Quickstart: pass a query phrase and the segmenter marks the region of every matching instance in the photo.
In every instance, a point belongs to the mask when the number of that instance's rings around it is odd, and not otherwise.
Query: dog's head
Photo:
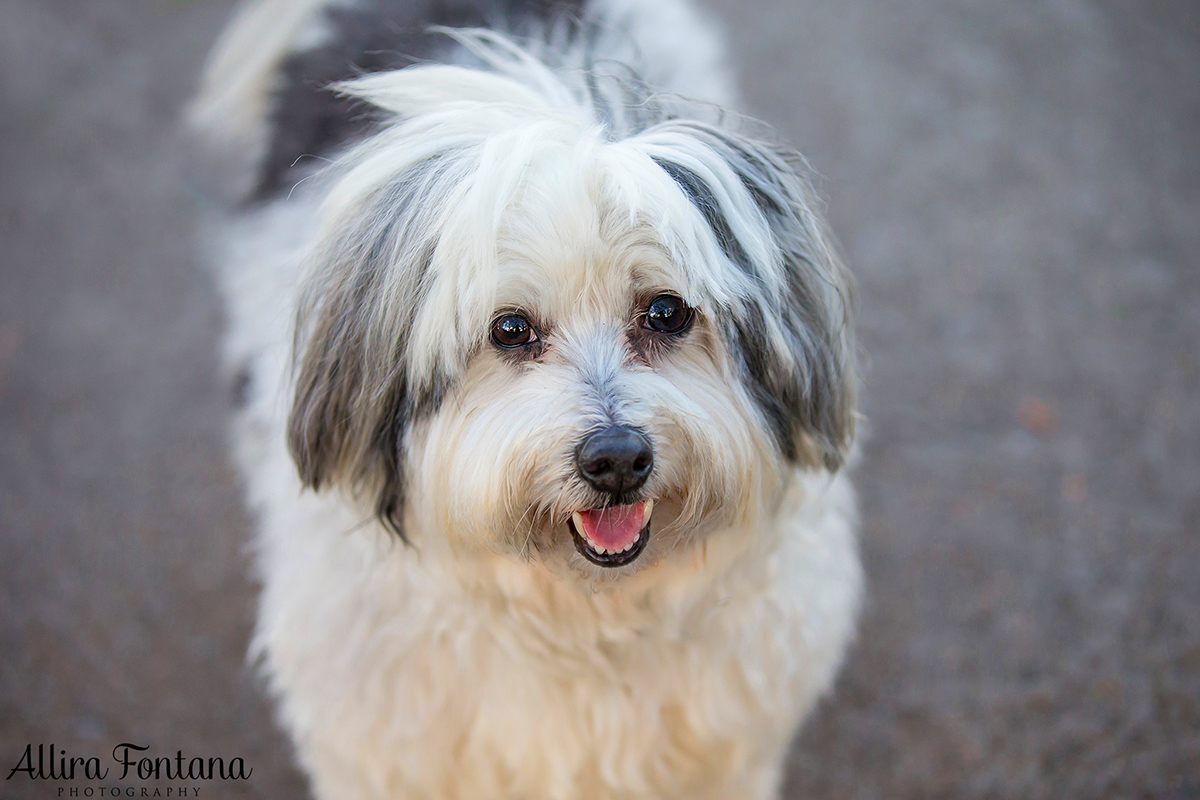
[[[437,65],[368,77],[348,88],[396,119],[346,158],[325,206],[312,257],[313,271],[298,322],[296,391],[289,426],[290,448],[305,484],[316,489],[336,484],[373,499],[378,516],[399,533],[437,534],[458,548],[484,547],[520,558],[558,559],[581,569],[646,564],[681,544],[767,515],[794,468],[837,470],[852,439],[855,380],[845,275],[828,243],[799,160],[776,146],[710,124],[684,120],[663,106],[622,100],[592,78],[576,88],[503,42],[474,40],[496,68],[492,73]]]

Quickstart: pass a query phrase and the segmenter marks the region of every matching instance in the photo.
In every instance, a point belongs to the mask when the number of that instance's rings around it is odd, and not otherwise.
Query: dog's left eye
[[[645,311],[644,323],[647,328],[661,333],[676,334],[681,333],[686,330],[693,318],[693,309],[684,302],[680,297],[670,294],[662,294],[652,299]]]
[[[499,347],[509,349],[524,346],[537,341],[537,334],[533,327],[523,316],[516,314],[507,314],[498,318],[493,322],[491,330],[491,340]]]

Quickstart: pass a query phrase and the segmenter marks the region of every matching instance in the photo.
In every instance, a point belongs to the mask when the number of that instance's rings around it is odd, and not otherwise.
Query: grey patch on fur
[[[451,386],[447,375],[438,370],[417,386],[410,386],[406,372],[408,331],[405,327],[423,304],[431,282],[429,267],[437,237],[435,198],[448,196],[450,188],[463,181],[474,164],[460,152],[450,152],[428,159],[397,176],[368,199],[319,253],[320,269],[301,303],[296,330],[297,376],[294,400],[288,423],[289,448],[305,486],[316,489],[338,482],[374,496],[376,513],[383,522],[403,537],[403,445],[411,423],[436,413]]]
[[[243,365],[235,372],[230,388],[230,398],[236,408],[243,408],[249,403],[253,381],[250,365]]]
[[[281,65],[271,113],[269,143],[252,200],[267,199],[294,183],[295,168],[303,167],[307,158],[323,156],[368,134],[379,120],[374,111],[360,102],[329,90],[331,85],[370,73],[398,69],[420,62],[449,60],[460,48],[451,38],[428,31],[430,27],[490,27],[517,35],[560,19],[575,19],[581,15],[584,0],[366,0],[350,8],[329,8],[324,12],[334,32],[328,43],[291,54]]]
[[[689,169],[661,158],[652,158],[684,191],[692,203],[702,214],[715,236],[722,251],[732,262],[751,275],[756,275],[755,267],[750,261],[749,256],[736,238],[712,191],[702,179]]]
[[[578,374],[582,385],[587,387],[590,400],[589,406],[597,420],[596,427],[623,424],[624,420],[621,410],[623,403],[615,387],[615,376],[611,369],[605,369],[603,365],[590,364],[580,368]]]
[[[756,141],[701,123],[674,120],[667,125],[696,138],[719,155],[734,171],[768,225],[783,259],[787,286],[782,294],[768,291],[760,267],[752,261],[711,188],[691,170],[664,159],[655,159],[701,212],[726,257],[751,278],[756,290],[740,308],[721,309],[721,321],[726,339],[739,361],[747,386],[773,432],[782,453],[790,460],[808,464],[817,460],[830,470],[840,467],[853,436],[856,373],[850,318],[850,278],[834,254],[827,235],[812,208],[814,198],[801,157],[770,143]],[[790,354],[771,351],[768,319],[779,320]]]

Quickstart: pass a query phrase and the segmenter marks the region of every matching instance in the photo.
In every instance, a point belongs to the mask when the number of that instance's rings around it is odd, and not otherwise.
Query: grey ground
[[[1200,96],[1200,7],[1189,0],[957,0],[711,0],[727,25],[750,110],[778,126],[823,175],[831,219],[860,282],[861,341],[869,357],[864,407],[870,430],[859,471],[870,596],[860,639],[836,688],[796,745],[786,796],[797,798],[1200,798]],[[179,165],[187,160],[173,129],[203,56],[231,6],[227,0],[2,0],[0,19],[0,767],[6,775],[29,743],[53,743],[75,755],[104,755],[120,740],[152,745],[159,754],[243,756],[255,771],[249,782],[205,787],[203,797],[301,798],[304,789],[243,657],[255,596],[244,553],[248,524],[223,447],[230,396],[215,357],[221,318],[212,283],[191,255],[192,197]],[[1,797],[53,798],[59,784],[32,784],[21,775],[0,783]]]

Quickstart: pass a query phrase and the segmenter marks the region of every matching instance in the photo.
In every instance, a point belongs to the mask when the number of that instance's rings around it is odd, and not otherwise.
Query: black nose
[[[638,490],[646,481],[653,466],[653,452],[648,438],[638,430],[625,426],[614,426],[592,433],[582,442],[575,455],[579,472],[586,481],[597,490],[615,495],[619,495]]]

